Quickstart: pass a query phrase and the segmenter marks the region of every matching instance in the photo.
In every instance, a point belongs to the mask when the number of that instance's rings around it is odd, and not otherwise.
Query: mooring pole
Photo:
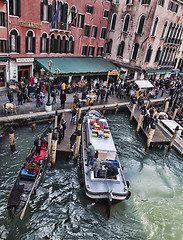
[[[174,120],[178,111],[178,107],[179,106],[175,105],[175,109],[172,117],[172,120]]]
[[[54,128],[57,128],[58,116],[58,112],[56,110],[55,115],[55,123]]]
[[[15,151],[15,147],[14,136],[14,131],[12,127],[11,126],[9,130],[9,134],[10,148],[13,153]]]
[[[165,113],[166,113],[168,109],[169,105],[169,100],[167,100],[165,104],[164,114]]]
[[[146,103],[146,107],[148,110],[148,108],[150,104],[150,98],[148,96],[148,99]]]
[[[76,141],[74,155],[74,163],[77,163],[77,158],[78,160],[80,146],[81,138],[81,125],[82,121],[81,118],[78,122],[78,124],[76,136]]]
[[[135,109],[136,105],[136,103],[134,103],[132,107],[130,119],[130,123],[132,121]]]
[[[46,161],[50,162],[51,146],[52,134],[52,130],[50,127],[48,137],[48,160]]]
[[[52,136],[52,155],[51,164],[51,168],[54,168],[56,160],[57,145],[57,132],[54,132]]]
[[[36,124],[34,123],[32,123],[32,132],[35,132],[36,126]]]
[[[142,123],[144,116],[144,111],[142,110],[140,115],[137,127],[136,132],[136,136],[137,136],[139,131],[142,124]]]
[[[179,130],[179,126],[177,126],[174,131],[172,138],[169,145],[168,152],[170,152],[173,145],[175,139]]]
[[[118,106],[119,108],[118,103],[115,108],[115,116],[118,112]]]
[[[159,107],[156,114],[156,118],[158,119],[161,111]]]
[[[147,153],[150,146],[150,144],[154,135],[156,126],[154,125],[156,124],[153,124],[150,130],[149,136],[147,140],[147,145],[145,149],[145,150]]]
[[[76,126],[77,126],[81,116],[81,106],[78,107],[77,115]]]

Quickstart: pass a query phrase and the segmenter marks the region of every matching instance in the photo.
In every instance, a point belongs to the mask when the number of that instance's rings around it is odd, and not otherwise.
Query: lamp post
[[[49,80],[48,93],[48,98],[47,102],[45,106],[46,111],[51,111],[52,109],[52,105],[50,101],[50,83],[51,73],[52,61],[50,60],[48,61],[49,71],[48,76]]]

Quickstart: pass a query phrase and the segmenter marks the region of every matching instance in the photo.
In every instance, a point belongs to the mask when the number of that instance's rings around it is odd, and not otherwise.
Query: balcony
[[[70,27],[68,23],[60,22],[59,23],[51,24],[50,32],[51,31],[57,31],[70,32]]]

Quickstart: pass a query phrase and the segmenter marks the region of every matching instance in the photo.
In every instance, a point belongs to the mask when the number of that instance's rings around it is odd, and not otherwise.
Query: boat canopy
[[[153,88],[154,86],[147,80],[139,80],[135,81],[135,82],[139,88],[140,89]]]

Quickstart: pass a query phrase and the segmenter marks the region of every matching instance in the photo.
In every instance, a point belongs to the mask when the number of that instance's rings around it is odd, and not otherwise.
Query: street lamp
[[[46,105],[50,107],[51,106],[50,97],[50,84],[51,72],[52,62],[50,59],[48,62],[49,70],[48,77],[49,75],[49,80],[48,93],[48,99]]]

